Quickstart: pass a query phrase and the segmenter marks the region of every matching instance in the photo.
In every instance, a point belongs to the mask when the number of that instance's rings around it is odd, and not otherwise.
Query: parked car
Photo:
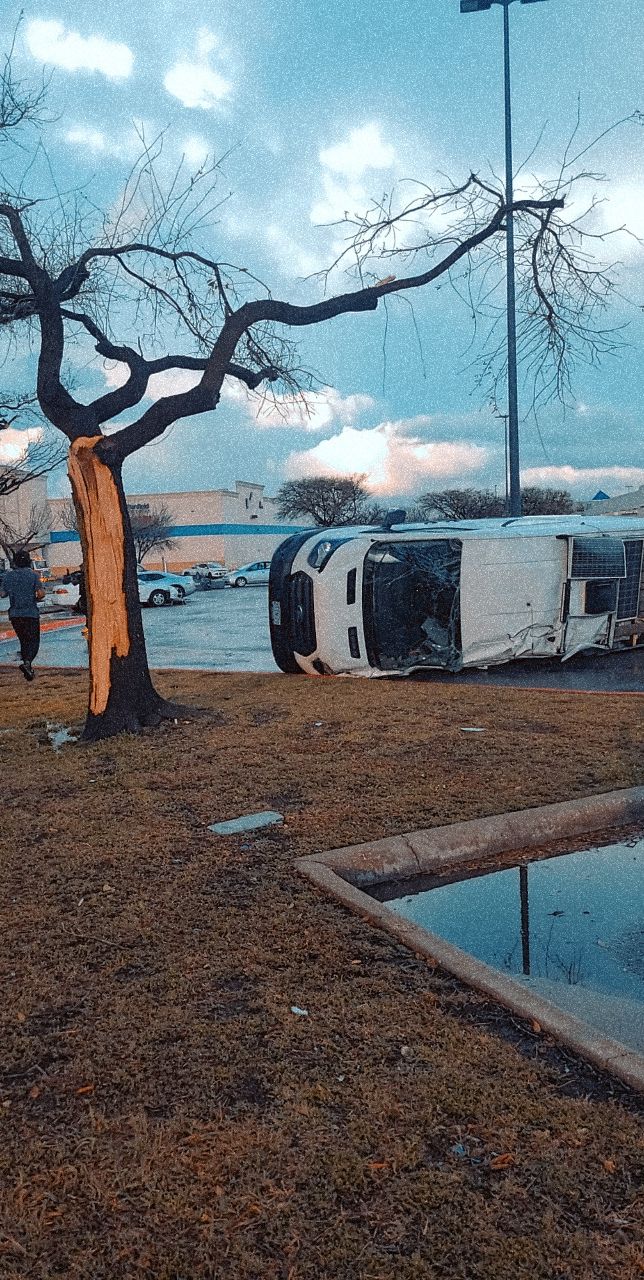
[[[196,589],[194,582],[183,576],[139,569],[137,574],[140,602],[157,607],[182,600]]]
[[[244,565],[239,567],[234,571],[228,574],[227,581],[231,586],[240,587],[247,585],[260,584],[269,584],[270,568],[271,561],[267,560]]]
[[[205,578],[211,580],[218,580],[226,577],[227,570],[222,562],[214,561],[209,562],[202,562],[194,565],[189,569],[184,571],[183,576],[190,576],[194,578]]]
[[[43,588],[46,596],[42,602],[42,608],[46,610],[53,609],[76,609],[79,601],[79,586],[77,582],[68,581],[61,579],[43,580]],[[67,579],[72,575],[66,575]]]
[[[284,541],[273,556],[269,592],[269,620],[274,657],[283,671],[366,676],[401,675],[426,667],[458,672],[463,667],[487,667],[517,659],[549,656],[562,661],[588,649],[607,651],[644,644],[644,520],[632,517],[570,515],[478,520],[335,528],[299,533]]]

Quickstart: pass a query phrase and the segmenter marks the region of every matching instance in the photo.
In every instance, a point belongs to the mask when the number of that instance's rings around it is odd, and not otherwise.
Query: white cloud
[[[147,139],[155,136],[156,131],[154,126],[140,119],[133,121],[131,127],[111,134],[100,128],[84,124],[75,125],[67,129],[64,135],[65,141],[86,155],[94,157],[110,157],[133,162],[143,155]],[[189,135],[171,147],[172,163],[177,163],[180,159],[184,160],[191,171],[199,170],[206,162],[210,154],[210,149],[205,139],[197,135]]]
[[[617,465],[602,467],[585,468],[565,465],[535,467],[522,470],[521,475],[522,484],[531,485],[560,486],[576,491],[587,490],[589,486],[596,488],[612,487],[616,492],[624,492],[644,485],[644,468]]]
[[[196,59],[180,59],[169,69],[164,78],[164,86],[168,93],[177,98],[186,108],[208,110],[219,105],[232,92],[232,82],[218,71],[212,69],[209,59],[212,52],[218,48],[219,43],[216,36],[204,27],[198,34],[196,44]]]
[[[0,432],[0,464],[9,465],[21,462],[25,457],[30,445],[38,443],[42,439],[43,433],[42,428],[36,428],[18,429],[10,427]]]
[[[347,425],[353,423],[362,412],[374,405],[374,400],[368,395],[358,393],[344,396],[334,388],[326,387],[317,392],[304,393],[301,397],[275,395],[267,397],[259,393],[249,393],[242,384],[232,379],[226,379],[222,391],[222,397],[240,405],[254,421],[258,427],[272,427],[304,430],[310,432],[316,432],[329,427],[335,422]]]
[[[145,398],[154,401],[170,395],[180,394],[193,388],[202,376],[200,372],[180,369],[171,369],[154,375],[150,378]],[[109,389],[113,389],[123,386],[129,375],[129,368],[123,362],[104,362],[102,369],[105,380]]]
[[[65,135],[65,140],[70,144],[79,146],[96,154],[113,150],[105,133],[95,128],[84,126],[79,126],[68,130]]]
[[[350,179],[354,179],[363,175],[367,169],[387,169],[392,167],[396,159],[396,152],[392,145],[384,142],[380,134],[380,126],[376,123],[371,123],[359,128],[352,129],[346,140],[335,145],[321,150],[319,154],[320,163],[326,169]]]
[[[489,459],[489,450],[468,441],[424,441],[417,433],[418,426],[427,424],[424,418],[385,422],[373,428],[362,430],[347,425],[338,435],[321,442],[310,450],[290,454],[285,470],[289,477],[320,475],[338,475],[365,474],[369,488],[380,496],[411,494],[446,480],[481,471]]]
[[[372,123],[350,131],[346,140],[320,151],[322,195],[313,205],[310,211],[311,223],[328,223],[340,221],[347,215],[365,211],[370,203],[372,193],[365,184],[365,176],[369,170],[393,170],[398,162],[395,147],[383,141],[378,124]]]
[[[189,166],[195,169],[201,168],[206,162],[210,154],[210,148],[204,139],[195,135],[191,135],[185,139],[181,149],[182,154]]]
[[[326,264],[325,260],[321,255],[303,247],[291,234],[278,224],[273,222],[265,228],[264,235],[267,243],[275,259],[287,275],[309,276],[323,269]]]
[[[82,37],[78,32],[67,30],[62,22],[55,20],[36,20],[29,22],[26,29],[26,42],[30,53],[37,60],[62,67],[69,71],[83,70],[101,73],[110,79],[125,79],[131,75],[135,56],[127,45],[97,36]]]

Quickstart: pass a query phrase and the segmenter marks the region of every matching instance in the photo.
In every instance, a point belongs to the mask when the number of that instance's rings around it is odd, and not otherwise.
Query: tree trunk
[[[98,455],[97,448],[106,438],[99,436],[76,439],[69,449],[69,472],[82,547],[86,586],[90,679],[89,709],[82,738],[86,741],[103,739],[124,731],[135,732],[175,715],[178,709],[165,701],[155,690],[149,673],[138,590],[136,558],[119,465],[111,464]]]

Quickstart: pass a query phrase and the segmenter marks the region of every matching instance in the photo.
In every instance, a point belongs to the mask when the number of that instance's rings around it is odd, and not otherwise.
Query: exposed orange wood
[[[124,524],[117,486],[109,467],[96,455],[95,446],[104,438],[100,436],[80,437],[70,445],[68,469],[79,520],[79,530],[83,547],[88,605],[90,680],[90,712],[101,715],[107,705],[110,688],[110,664],[112,656],[125,657],[131,648],[124,583]]]

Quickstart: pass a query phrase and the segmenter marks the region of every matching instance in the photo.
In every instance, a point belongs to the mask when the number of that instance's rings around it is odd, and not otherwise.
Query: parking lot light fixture
[[[493,4],[500,4],[503,9],[504,88],[505,142],[506,274],[507,348],[509,490],[510,516],[520,516],[522,512],[521,503],[518,416],[515,274],[514,253],[512,136],[511,117],[509,22],[509,6],[514,0],[460,0],[460,13],[471,13],[490,9]],[[545,2],[543,0],[519,0],[521,4]]]

